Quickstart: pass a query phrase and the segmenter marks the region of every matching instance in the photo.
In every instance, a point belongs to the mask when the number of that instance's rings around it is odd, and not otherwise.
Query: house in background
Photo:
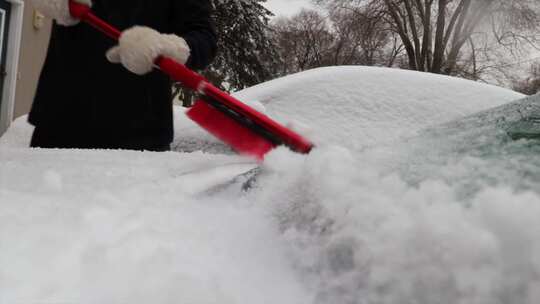
[[[28,1],[16,0],[0,0],[0,136],[4,133],[15,118],[28,113],[32,102],[39,75],[46,53],[50,33],[51,23],[31,7]]]

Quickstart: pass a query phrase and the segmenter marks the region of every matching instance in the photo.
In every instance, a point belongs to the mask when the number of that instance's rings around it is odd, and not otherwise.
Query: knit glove
[[[180,63],[185,64],[190,56],[190,49],[186,41],[182,38],[173,34],[162,34],[148,27],[140,26],[136,26],[122,32],[118,45],[112,48],[107,52],[106,56],[109,61],[115,63],[120,63],[130,71],[136,74],[141,75],[148,73],[153,69],[155,60],[160,56],[170,57]]]
[[[79,23],[79,20],[72,17],[70,13],[69,6],[69,0],[30,0],[35,8],[46,16],[50,18],[55,19],[58,24],[66,26],[71,26]],[[92,6],[91,0],[75,0],[76,2],[90,6]]]

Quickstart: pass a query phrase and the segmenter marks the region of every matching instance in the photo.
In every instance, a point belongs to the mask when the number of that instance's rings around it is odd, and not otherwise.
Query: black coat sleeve
[[[188,44],[191,50],[191,55],[186,65],[193,69],[203,69],[209,65],[214,58],[217,50],[217,37],[214,24],[212,17],[213,7],[209,0],[172,0],[172,13],[171,20],[172,30],[175,34],[184,38]]]

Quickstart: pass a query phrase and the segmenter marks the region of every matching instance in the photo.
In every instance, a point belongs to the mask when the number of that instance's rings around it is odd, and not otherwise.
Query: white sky
[[[312,7],[310,0],[267,0],[267,2],[263,4],[271,11],[277,16],[290,16],[298,12],[303,7]]]

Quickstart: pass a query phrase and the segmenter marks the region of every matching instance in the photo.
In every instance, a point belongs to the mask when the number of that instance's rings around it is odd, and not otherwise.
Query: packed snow
[[[319,146],[309,155],[297,155],[281,147],[270,153],[259,170],[253,161],[234,155],[187,120],[177,107],[175,152],[162,153],[118,151],[46,150],[26,148],[32,129],[20,118],[0,140],[0,303],[327,303],[514,303],[535,304],[540,302],[540,163],[540,147],[532,140],[509,141],[505,132],[519,113],[524,115],[540,103],[540,96],[507,104],[523,96],[511,91],[447,77],[401,71],[358,67],[321,69],[280,79],[237,93],[238,97],[313,137]]]

